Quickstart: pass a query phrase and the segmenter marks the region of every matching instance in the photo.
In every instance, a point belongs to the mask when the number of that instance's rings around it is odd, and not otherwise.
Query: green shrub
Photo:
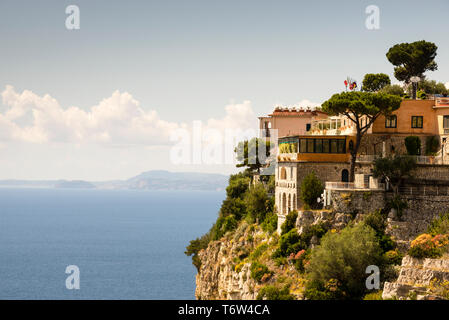
[[[320,239],[325,235],[329,228],[329,225],[328,225],[324,223],[317,223],[319,224],[310,225],[305,227],[302,232],[300,236],[301,241],[307,246],[309,246],[312,238],[315,236],[319,239]]]
[[[294,300],[294,296],[289,293],[289,289],[288,285],[285,286],[281,289],[278,288],[272,285],[268,285],[264,287],[259,291],[259,292],[256,299],[259,300]]]
[[[313,208],[317,207],[317,200],[321,195],[323,193],[324,187],[321,181],[316,176],[315,172],[312,172],[306,176],[303,180],[301,186],[301,198],[303,202]]]
[[[250,269],[251,273],[251,278],[259,282],[261,281],[262,277],[266,274],[271,275],[272,273],[268,268],[267,266],[261,263],[257,262],[253,262],[251,265]]]
[[[246,208],[245,204],[243,200],[239,198],[235,198],[227,197],[222,203],[222,205],[220,209],[220,216],[223,216],[234,215],[237,220],[241,220],[246,213]]]
[[[196,267],[197,271],[199,271],[201,266],[201,261],[198,256],[198,252],[203,249],[207,248],[209,241],[210,243],[211,237],[211,232],[209,232],[198,238],[194,240],[191,240],[189,244],[186,248],[185,254],[188,256],[192,256],[192,264]]]
[[[243,199],[244,196],[249,187],[250,181],[250,177],[246,176],[242,173],[240,173],[235,175],[231,175],[228,186],[227,185],[226,191],[227,197],[235,199],[238,198]]]
[[[281,235],[282,235],[288,232],[295,227],[298,214],[299,213],[295,210],[287,214],[285,222],[281,225]]]
[[[419,137],[415,136],[409,136],[405,138],[405,144],[407,151],[408,155],[420,155],[421,151],[421,141]]]
[[[377,240],[383,252],[386,252],[392,250],[396,247],[396,243],[393,241],[389,235],[385,234],[386,222],[386,218],[381,211],[376,211],[371,213],[365,217],[363,223],[368,226],[372,228],[375,232]]]
[[[304,273],[305,271],[305,266],[306,262],[310,259],[311,251],[309,250],[305,250],[303,249],[296,254],[294,258],[294,265],[297,271],[301,273]]]
[[[434,219],[431,223],[428,228],[428,233],[432,235],[432,236],[436,236],[438,234],[448,234],[449,232],[449,213],[445,213],[447,214],[440,214],[438,218]]]
[[[388,251],[384,254],[385,260],[387,264],[396,265],[400,265],[402,261],[403,255],[397,250],[392,250]]]
[[[273,210],[273,208],[269,206],[272,204],[268,196],[265,188],[261,182],[250,188],[246,194],[244,200],[245,200],[248,216],[252,222],[257,222],[255,221],[262,222],[265,218],[267,213]]]
[[[234,215],[228,215],[230,216],[223,217],[223,216],[218,218],[215,225],[214,230],[214,240],[217,240],[224,236],[227,232],[234,230],[237,226],[238,225],[238,221],[236,220]]]
[[[383,300],[382,297],[382,290],[378,290],[380,291],[374,291],[376,292],[369,293],[364,296],[363,300]]]
[[[382,251],[376,237],[375,231],[370,227],[365,224],[361,223],[354,226],[349,226],[345,228],[339,233],[328,233],[321,239],[321,244],[314,249],[311,256],[310,262],[306,268],[308,278],[311,287],[309,293],[313,296],[319,295],[316,291],[325,290],[322,288],[330,287],[333,295],[337,298],[361,298],[366,292],[365,280],[367,276],[365,272],[367,266],[372,265],[383,266],[383,262]],[[334,286],[329,285],[331,280]]]
[[[270,212],[266,215],[265,219],[261,225],[262,229],[270,234],[271,234],[277,230],[278,217],[276,213]]]
[[[259,258],[267,249],[268,248],[268,244],[265,242],[263,243],[262,243],[257,247],[254,250],[250,255],[250,259],[255,260]]]
[[[428,136],[426,140],[426,155],[431,156],[435,156],[438,151],[440,144],[440,142],[437,136]]]
[[[302,249],[306,249],[306,245],[302,242],[298,233],[296,229],[291,229],[290,231],[280,237],[279,242],[279,248],[275,253],[275,258],[277,253],[280,256],[287,256],[293,253],[295,254]]]

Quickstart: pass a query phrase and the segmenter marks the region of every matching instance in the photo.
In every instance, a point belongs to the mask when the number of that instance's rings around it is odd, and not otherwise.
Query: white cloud
[[[3,105],[7,107],[6,111],[0,114],[0,141],[22,141],[34,143],[59,142],[74,143],[96,143],[112,145],[170,145],[170,134],[174,129],[190,127],[184,123],[162,120],[155,110],[145,110],[129,93],[116,91],[109,97],[85,111],[75,106],[67,108],[61,107],[57,100],[48,95],[40,96],[28,90],[18,93],[9,84],[1,94]],[[205,129],[217,129],[221,131],[228,128],[237,129],[257,128],[257,120],[254,114],[250,100],[239,104],[232,103],[225,107],[225,117],[217,119],[213,118],[206,121]]]

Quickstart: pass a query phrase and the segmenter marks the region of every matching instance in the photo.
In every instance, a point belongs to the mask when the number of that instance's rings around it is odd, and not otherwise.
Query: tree
[[[360,298],[365,294],[367,290],[365,282],[367,277],[366,268],[370,265],[375,265],[383,268],[382,251],[376,238],[375,231],[370,227],[362,223],[352,226],[345,227],[340,233],[335,233],[329,232],[322,238],[321,243],[316,249],[312,251],[310,262],[306,267],[308,282],[306,288],[306,298],[313,299],[324,297],[316,294],[321,292],[328,295],[329,298],[338,299],[353,299]]]
[[[245,202],[248,214],[252,221],[261,222],[264,220],[267,213],[273,209],[270,206],[270,201],[267,194],[266,190],[262,183],[258,183],[249,189],[245,196]]]
[[[395,95],[400,96],[402,97],[405,93],[403,88],[399,85],[387,85],[378,92],[381,92],[387,94]]]
[[[448,95],[449,92],[444,83],[440,82],[437,83],[435,80],[428,80],[422,79],[418,84],[418,89],[423,91],[427,94],[435,94]]]
[[[377,92],[387,86],[387,85],[391,85],[391,82],[389,76],[385,74],[381,73],[377,74],[366,74],[363,80],[363,89],[364,91],[373,92]]]
[[[351,151],[350,182],[354,181],[356,157],[359,149],[362,137],[368,130],[376,119],[381,115],[388,116],[395,110],[399,108],[402,100],[399,96],[382,93],[356,92],[343,92],[339,94],[335,94],[328,100],[322,104],[322,110],[330,115],[344,115],[355,124],[356,132],[356,141],[354,147]]]
[[[396,195],[398,195],[399,187],[404,179],[411,176],[412,171],[416,168],[416,161],[414,157],[406,156],[397,156],[393,158],[379,158],[374,161],[373,176],[377,178],[381,178],[390,183],[391,184]]]
[[[388,60],[395,66],[394,71],[394,75],[399,81],[403,81],[408,84],[411,78],[415,76],[423,78],[426,71],[434,71],[438,68],[437,64],[434,60],[437,54],[438,47],[433,43],[422,40],[418,42],[397,44],[390,48],[386,55]]]
[[[313,208],[317,205],[317,200],[321,195],[323,193],[324,187],[321,181],[317,177],[313,171],[307,175],[303,180],[301,186],[301,198],[304,203]]]
[[[407,136],[404,141],[407,151],[408,155],[415,156],[416,156],[421,154],[421,140],[419,137],[415,136]]]
[[[247,167],[251,173],[260,173],[260,168],[266,164],[266,160],[270,155],[270,142],[259,138],[252,138],[251,140],[247,140],[239,143],[235,149],[237,161],[242,162],[236,165],[238,167]]]

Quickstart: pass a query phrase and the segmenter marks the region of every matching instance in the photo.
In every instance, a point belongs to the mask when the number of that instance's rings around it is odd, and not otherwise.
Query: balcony
[[[449,165],[449,156],[444,157],[438,156],[413,156],[418,164],[439,165]],[[383,157],[379,155],[358,155],[356,161],[356,162],[363,163],[371,163],[375,161],[377,159]]]

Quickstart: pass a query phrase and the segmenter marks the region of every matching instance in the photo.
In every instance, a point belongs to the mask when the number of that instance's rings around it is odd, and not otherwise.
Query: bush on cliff
[[[277,214],[273,213],[274,212],[270,212],[266,215],[265,219],[261,225],[262,229],[270,234],[274,233],[277,229],[278,218]]]
[[[396,245],[389,235],[385,234],[385,229],[387,225],[386,221],[386,217],[382,213],[380,210],[378,210],[366,216],[363,222],[374,230],[376,234],[376,237],[382,250],[384,253],[395,249]]]
[[[296,222],[298,216],[298,212],[295,210],[293,211],[292,211],[286,216],[286,220],[284,222],[281,226],[281,235],[285,234],[291,230],[291,229],[295,228]]]
[[[258,262],[253,262],[251,265],[250,269],[251,273],[251,278],[259,282],[260,282],[265,275],[270,275],[272,274],[272,270],[271,272],[266,265]]]
[[[433,220],[428,228],[428,233],[434,236],[438,234],[449,234],[449,213],[445,213],[447,214],[440,214],[437,218]]]
[[[273,211],[273,204],[272,200],[268,196],[265,187],[261,182],[250,188],[246,194],[244,200],[246,205],[248,217],[251,222],[255,222],[262,223],[264,220],[268,212]]]
[[[323,193],[324,187],[321,181],[316,176],[315,172],[312,172],[306,176],[303,180],[301,186],[301,198],[304,203],[312,208],[317,208],[317,200],[321,195]]]
[[[294,300],[294,296],[289,293],[289,289],[288,285],[285,286],[281,289],[276,287],[272,285],[268,285],[264,287],[259,291],[259,292],[256,299],[259,300]]]
[[[322,239],[320,245],[313,250],[310,261],[306,268],[308,283],[306,287],[306,297],[311,299],[332,298],[330,299],[361,298],[366,292],[365,282],[367,275],[365,272],[367,266],[374,265],[382,267],[384,262],[381,249],[376,237],[375,231],[370,227],[362,223],[352,226],[345,227],[340,233],[334,233],[328,232]]]
[[[244,195],[248,189],[249,188],[250,180],[251,180],[249,176],[245,173],[237,173],[239,174],[231,175],[231,176],[229,180],[229,183],[226,189],[226,193],[228,198],[232,198],[234,199],[238,198],[243,199]]]
[[[432,237],[432,235],[428,234],[420,234],[416,239],[411,242],[411,246],[408,252],[409,255],[415,258],[421,259],[426,258],[440,258],[449,246],[449,234],[438,234]]]
[[[238,222],[233,214],[225,217],[219,217],[215,225],[214,232],[214,239],[212,240],[217,240],[224,236],[226,233],[233,230],[237,228]]]

